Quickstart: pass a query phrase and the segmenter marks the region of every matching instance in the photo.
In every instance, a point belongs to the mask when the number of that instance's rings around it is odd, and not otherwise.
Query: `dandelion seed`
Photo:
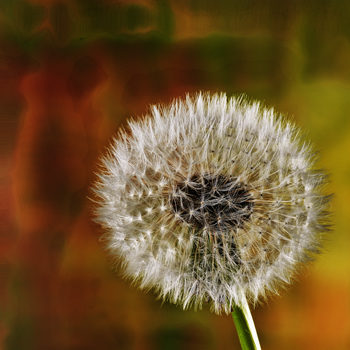
[[[166,106],[153,106],[151,115],[139,121],[129,121],[130,133],[121,132],[102,161],[104,168],[94,189],[98,197],[97,220],[106,228],[105,239],[109,253],[122,257],[126,274],[144,289],[154,289],[160,298],[182,306],[200,308],[207,302],[215,313],[229,313],[235,305],[244,306],[245,300],[255,303],[289,283],[303,264],[312,260],[320,252],[323,234],[327,229],[329,196],[325,196],[322,191],[326,178],[325,174],[315,168],[316,160],[310,146],[301,142],[298,129],[272,110],[261,107],[258,102],[248,102],[243,97],[227,99],[225,95],[196,94]]]

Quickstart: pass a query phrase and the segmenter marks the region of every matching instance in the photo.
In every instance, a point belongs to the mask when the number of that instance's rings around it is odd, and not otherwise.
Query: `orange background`
[[[346,1],[258,1],[157,0],[143,1],[102,1],[8,0],[0,2],[0,71],[1,171],[0,304],[0,342],[5,350],[166,349],[240,349],[231,316],[217,316],[207,311],[183,311],[178,307],[157,301],[155,295],[137,290],[108,267],[108,261],[98,240],[102,230],[92,221],[91,183],[95,180],[98,159],[119,127],[125,124],[128,117],[142,115],[151,103],[167,102],[186,93],[200,90],[223,91],[229,95],[245,93],[290,116],[307,134],[319,151],[321,162],[332,174],[327,190],[336,194],[333,204],[334,230],[329,236],[325,252],[313,266],[303,273],[292,288],[252,311],[263,349],[350,350],[350,275],[349,241],[350,193],[350,3]]]

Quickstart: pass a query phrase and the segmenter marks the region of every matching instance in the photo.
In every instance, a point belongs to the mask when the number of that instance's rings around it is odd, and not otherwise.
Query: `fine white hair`
[[[310,145],[302,142],[297,128],[282,116],[269,109],[260,106],[259,102],[247,100],[244,96],[227,98],[225,94],[199,93],[175,100],[169,105],[152,106],[150,114],[140,119],[129,121],[129,131],[120,131],[102,160],[102,168],[94,188],[97,198],[96,220],[106,229],[103,239],[110,254],[123,262],[124,273],[143,289],[154,289],[161,299],[180,305],[185,309],[189,307],[201,308],[204,302],[209,303],[212,311],[219,313],[230,313],[233,305],[243,305],[245,299],[254,304],[271,293],[278,293],[280,287],[290,283],[300,266],[313,259],[320,250],[324,233],[328,228],[328,209],[330,196],[323,195],[326,174],[316,168],[316,159]]]

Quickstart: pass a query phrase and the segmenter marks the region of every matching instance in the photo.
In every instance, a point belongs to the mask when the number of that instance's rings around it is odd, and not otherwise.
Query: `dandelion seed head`
[[[314,259],[321,249],[322,239],[328,227],[329,199],[322,191],[327,176],[316,168],[316,160],[311,147],[300,140],[299,130],[290,122],[270,109],[261,107],[259,103],[247,101],[242,97],[227,99],[226,95],[198,93],[162,106],[152,106],[151,113],[141,120],[129,121],[130,133],[120,132],[102,161],[103,168],[94,189],[98,197],[97,219],[105,228],[104,240],[111,255],[122,257],[125,274],[143,289],[154,289],[161,299],[180,305],[185,309],[189,307],[201,308],[204,303],[209,303],[215,313],[230,313],[233,305],[242,305],[245,297],[250,303],[256,303],[288,284],[303,264]]]

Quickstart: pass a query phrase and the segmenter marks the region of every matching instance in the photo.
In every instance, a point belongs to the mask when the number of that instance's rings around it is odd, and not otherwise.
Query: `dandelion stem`
[[[236,306],[233,307],[232,316],[236,326],[237,331],[241,344],[242,350],[261,350],[261,349],[257,333],[255,327],[253,319],[247,302],[244,298],[244,304],[242,307]]]

